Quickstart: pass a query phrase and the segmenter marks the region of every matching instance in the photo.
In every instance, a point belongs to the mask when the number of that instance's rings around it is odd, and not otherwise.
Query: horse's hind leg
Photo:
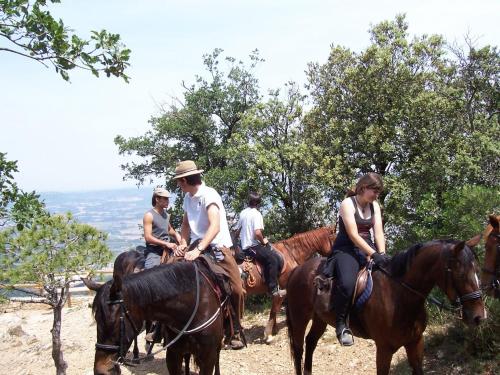
[[[304,375],[308,375],[312,374],[312,364],[313,354],[319,340],[326,330],[327,324],[316,315],[314,315],[311,327],[307,335],[306,340],[305,356],[304,369]]]
[[[174,351],[175,350],[168,349],[166,355],[166,361],[168,372],[169,375],[182,375],[182,363],[183,355]]]
[[[264,334],[265,342],[266,344],[270,344],[273,340],[275,335],[276,335],[278,330],[277,327],[276,319],[283,302],[283,297],[273,296],[272,301],[272,305],[267,325],[266,326]]]
[[[423,336],[419,337],[421,338],[410,344],[404,346],[407,354],[408,361],[412,369],[412,373],[415,375],[419,375],[423,374],[423,348],[424,350]]]

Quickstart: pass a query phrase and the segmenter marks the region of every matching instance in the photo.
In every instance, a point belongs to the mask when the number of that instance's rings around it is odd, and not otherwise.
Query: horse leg
[[[182,363],[183,355],[173,350],[167,350],[166,357],[166,361],[168,372],[169,375],[182,375]]]
[[[190,361],[190,354],[185,354],[184,357],[184,371],[185,375],[190,375],[190,365],[189,367]]]
[[[135,337],[134,340],[133,357],[133,363],[138,364],[140,363],[139,358],[139,352],[137,340],[137,337]]]
[[[311,327],[305,341],[306,341],[305,357],[304,368],[304,375],[312,375],[312,364],[313,354],[316,347],[318,341],[325,331],[327,326],[327,324],[316,315],[313,318]]]
[[[287,313],[287,322],[289,339],[290,343],[291,353],[293,357],[295,370],[296,375],[302,375],[302,358],[303,354],[304,338],[307,325],[310,319],[310,317],[306,315],[302,314],[302,316],[297,315],[295,318],[288,310]]]
[[[277,329],[276,318],[279,311],[281,307],[283,301],[283,297],[273,296],[272,299],[272,305],[267,325],[266,326],[264,334],[265,342],[266,344],[270,344],[274,339],[274,337],[277,333]]]
[[[377,345],[376,354],[376,359],[377,375],[385,375],[389,374],[390,366],[392,358],[394,351],[389,348],[389,347]]]
[[[218,352],[217,348],[212,350],[204,350],[196,356],[196,362],[199,366],[199,375],[213,375],[215,370],[218,366]]]
[[[412,373],[415,375],[419,375],[423,374],[423,357],[424,343],[423,336],[420,336],[420,338],[411,344],[405,345],[405,349],[407,354],[408,361],[412,369]]]

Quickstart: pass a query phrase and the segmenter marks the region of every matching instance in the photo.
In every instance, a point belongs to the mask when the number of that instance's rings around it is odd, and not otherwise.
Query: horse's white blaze
[[[480,289],[480,283],[479,278],[476,272],[474,274],[477,288]],[[484,320],[485,319],[487,318],[487,311],[485,307],[483,307]]]
[[[480,284],[479,279],[477,273],[474,273],[476,284],[477,287],[480,288]]]

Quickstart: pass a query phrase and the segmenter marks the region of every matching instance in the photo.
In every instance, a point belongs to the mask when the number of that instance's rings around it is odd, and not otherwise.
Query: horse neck
[[[499,272],[500,266],[499,252],[497,249],[497,239],[493,236],[489,236],[489,232],[486,239],[485,248],[485,252],[483,268],[484,269],[481,275],[481,283],[485,285],[489,284],[491,280],[494,276],[491,272]],[[490,272],[485,272],[484,270],[488,270]]]
[[[413,260],[410,267],[402,279],[406,284],[420,293],[425,296],[427,296],[435,285],[440,285],[442,289],[444,286],[444,278],[445,262],[442,246],[437,245],[433,245],[428,247],[420,249],[420,250]]]
[[[321,255],[326,255],[329,250],[329,233],[327,229],[323,230],[325,228],[321,228],[313,231],[300,234],[295,237],[278,242],[277,245],[281,244],[287,251],[291,257],[300,265],[310,258],[318,251]]]

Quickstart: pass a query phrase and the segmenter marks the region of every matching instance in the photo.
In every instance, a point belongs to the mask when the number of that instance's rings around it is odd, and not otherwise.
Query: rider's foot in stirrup
[[[351,346],[354,344],[354,340],[353,335],[349,328],[347,327],[343,327],[340,333],[337,333],[337,337],[339,341],[339,343],[343,346]]]
[[[230,341],[230,345],[231,349],[236,350],[242,349],[245,346],[242,340],[241,339],[239,334],[235,334],[231,339]]]
[[[278,287],[274,289],[273,290],[271,293],[272,296],[275,297],[281,297],[281,298],[286,296],[286,292],[287,293],[285,289],[281,289]]]

